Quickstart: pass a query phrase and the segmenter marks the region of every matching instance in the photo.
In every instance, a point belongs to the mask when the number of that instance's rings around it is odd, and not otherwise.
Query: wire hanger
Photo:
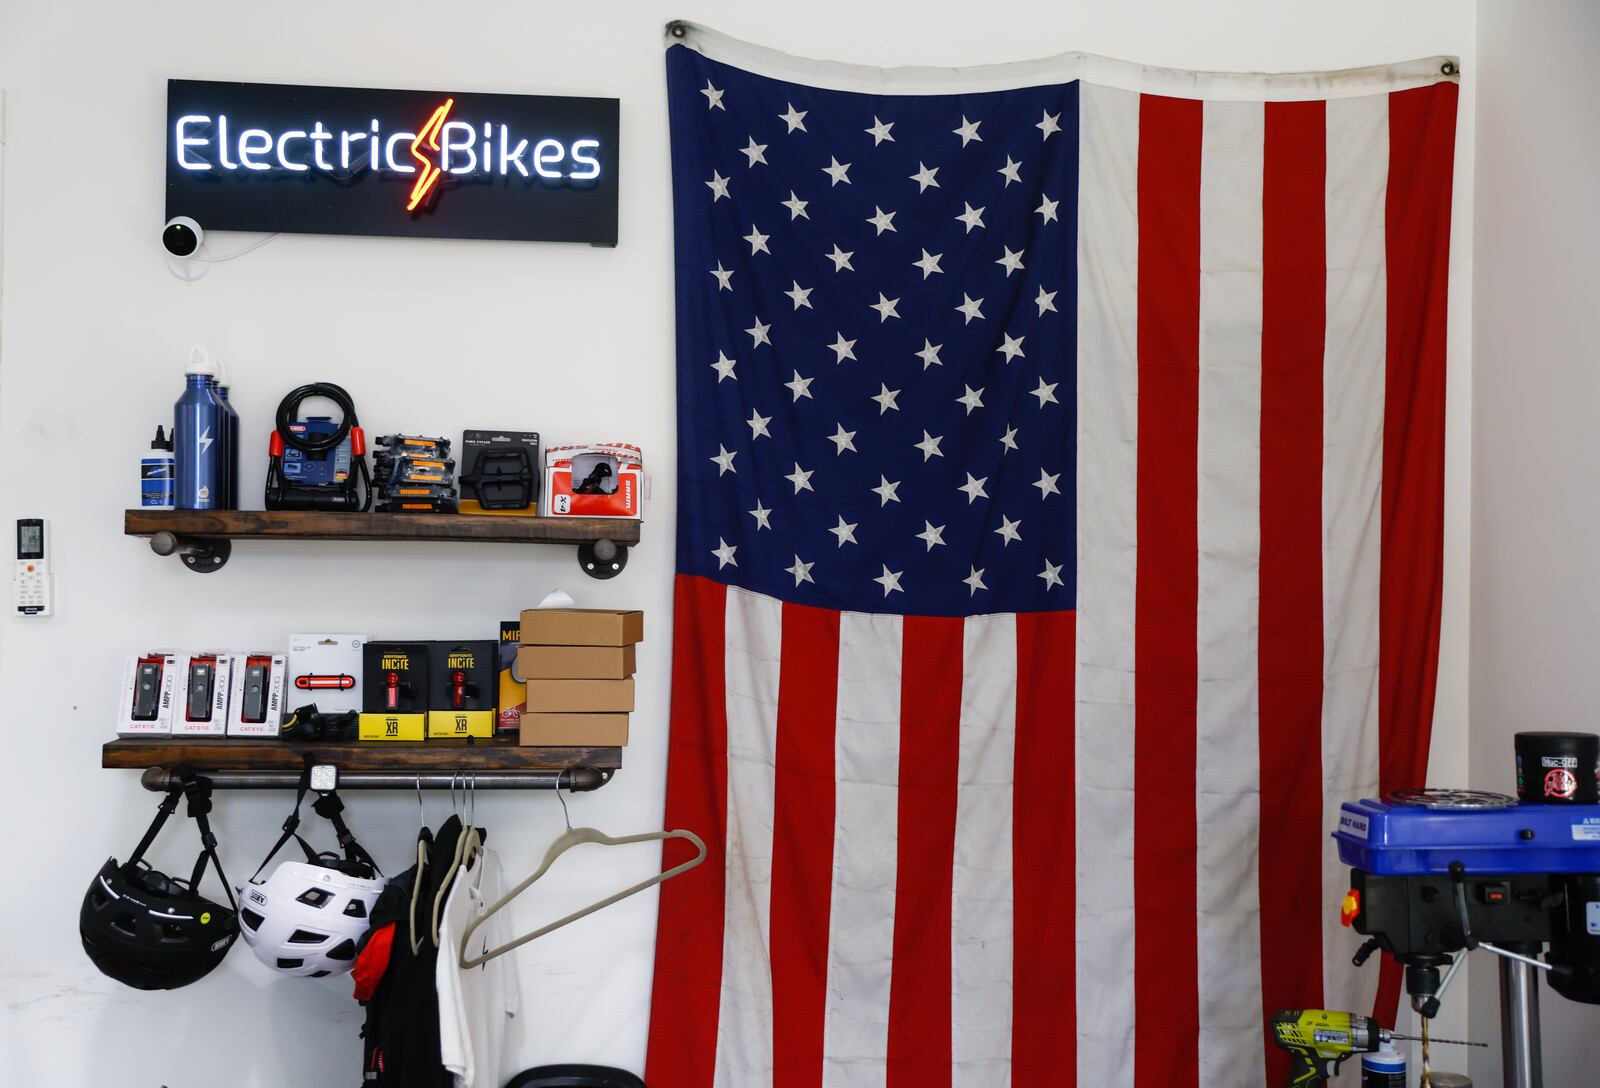
[[[567,829],[550,845],[542,862],[536,871],[472,920],[464,930],[458,955],[458,963],[461,968],[475,967],[626,898],[671,879],[700,865],[708,853],[702,839],[692,831],[677,829],[614,837],[591,827],[572,828],[569,819]],[[617,846],[682,838],[691,842],[699,852],[694,858],[565,916],[476,957],[468,958],[466,951],[474,932],[486,921],[546,874],[556,860],[573,847],[586,844]]]
[[[483,838],[475,824],[475,771],[470,777],[464,772],[460,775],[462,786],[460,811],[463,816],[463,827],[456,840],[453,857],[440,882],[434,897],[429,934],[436,949],[439,941],[442,908],[454,881],[465,867],[482,852]],[[455,775],[452,775],[451,790],[453,803],[455,799]]]

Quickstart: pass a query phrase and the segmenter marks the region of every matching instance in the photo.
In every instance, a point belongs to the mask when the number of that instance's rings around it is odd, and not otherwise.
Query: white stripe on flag
[[[759,1088],[773,1083],[773,1012],[770,955],[770,896],[773,846],[777,715],[781,653],[782,604],[772,598],[731,587],[727,591],[725,650],[727,741],[727,870],[721,991],[714,1088]]]
[[[1017,669],[1016,618],[1012,613],[967,617],[963,630],[963,670],[959,730],[952,914],[952,1088],[997,1088],[1010,1082],[1014,897],[1013,872],[1013,787],[1015,756]]]
[[[1260,777],[1258,735],[1258,614],[1260,550],[1260,469],[1264,112],[1261,103],[1204,103],[1200,192],[1200,290],[1197,530],[1198,573],[1196,732],[1197,911],[1199,1024],[1198,1061],[1201,1084],[1227,1084],[1259,1062],[1262,1026],[1257,867],[1259,843]]]
[[[1134,93],[1081,83],[1078,287],[1077,588],[1077,651],[1075,685],[1076,911],[1078,1083],[1103,1088],[1131,1088],[1133,1083],[1134,991],[1133,825],[1134,821],[1134,632],[1136,552],[1137,328],[1137,165],[1141,97]]]
[[[898,788],[903,621],[899,616],[844,612],[840,618],[835,758],[836,764],[835,820],[824,1037],[823,1088],[877,1088],[885,1084],[892,970],[898,848]]]
[[[1388,166],[1388,95],[1327,102],[1326,223],[1327,306],[1324,368],[1323,519],[1324,687],[1322,721],[1323,829],[1333,829],[1341,802],[1375,795],[1379,781],[1378,691],[1382,452],[1386,366],[1386,263],[1385,208]],[[1350,966],[1348,940],[1324,939],[1324,1008],[1369,1009],[1376,990],[1377,971],[1358,972]],[[1337,904],[1349,885],[1330,840],[1323,839],[1323,904]]]

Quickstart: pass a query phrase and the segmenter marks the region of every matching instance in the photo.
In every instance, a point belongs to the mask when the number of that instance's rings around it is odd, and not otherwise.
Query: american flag
[[[1447,57],[1366,71],[1278,77],[1170,72],[1075,55],[999,69],[887,71],[805,62],[686,26],[667,48],[675,209],[680,503],[667,824],[704,832],[713,864],[663,887],[647,1076],[653,1088],[870,1085],[1234,1086],[1287,1079],[1262,1025],[1276,1007],[1395,1010],[1394,967],[1356,972],[1336,910],[1348,882],[1327,839],[1339,803],[1424,778],[1437,658],[1441,575],[1446,276],[1457,85]]]

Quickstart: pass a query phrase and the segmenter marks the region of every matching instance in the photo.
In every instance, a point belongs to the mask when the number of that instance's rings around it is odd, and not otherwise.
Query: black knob
[[[1535,837],[1535,833],[1533,829],[1529,828],[1525,828],[1518,831],[1519,839],[1523,841],[1532,841]]]

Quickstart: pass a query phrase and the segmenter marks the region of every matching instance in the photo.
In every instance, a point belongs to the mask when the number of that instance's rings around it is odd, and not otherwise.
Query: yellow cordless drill
[[[1316,1009],[1278,1011],[1270,1021],[1273,1037],[1278,1046],[1290,1052],[1294,1058],[1289,1088],[1312,1088],[1336,1075],[1340,1062],[1356,1053],[1375,1052],[1394,1036],[1371,1018],[1351,1013]]]

